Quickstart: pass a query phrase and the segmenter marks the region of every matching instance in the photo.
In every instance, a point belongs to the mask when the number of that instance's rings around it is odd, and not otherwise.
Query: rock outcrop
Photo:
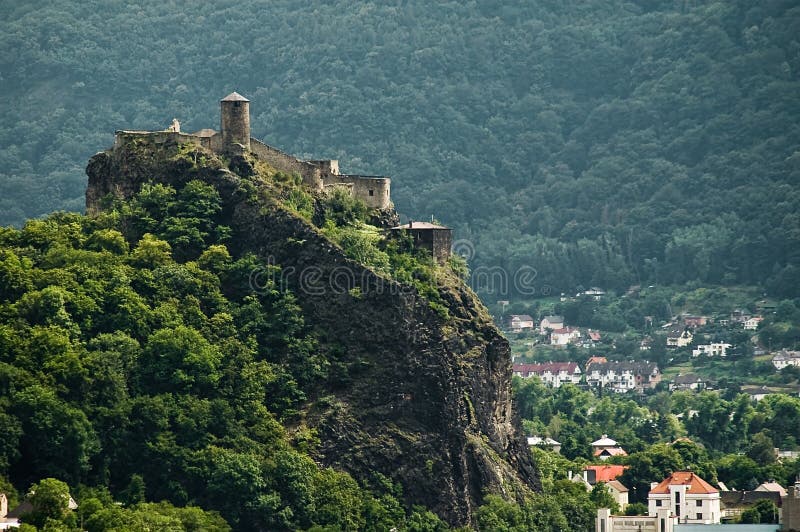
[[[346,257],[342,250],[325,238],[312,224],[282,208],[278,201],[256,200],[240,193],[250,171],[245,160],[223,167],[218,160],[189,164],[162,152],[169,147],[137,145],[95,155],[88,165],[87,212],[98,212],[105,194],[127,197],[150,179],[176,184],[192,179],[201,179],[216,186],[225,200],[227,222],[234,231],[228,247],[234,256],[253,251],[267,263],[281,266],[281,282],[294,293],[322,346],[337,359],[332,377],[311,397],[303,422],[317,430],[321,443],[314,458],[366,480],[377,471],[402,484],[404,499],[410,504],[425,504],[453,525],[474,525],[474,511],[486,493],[496,493],[513,500],[539,488],[539,481],[512,408],[510,349],[471,290],[443,267],[436,288],[448,312],[435,309],[414,287],[396,282]]]

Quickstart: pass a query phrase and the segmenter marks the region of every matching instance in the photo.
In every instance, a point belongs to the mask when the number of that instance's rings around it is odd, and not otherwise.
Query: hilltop
[[[22,490],[43,477],[108,488],[116,496],[127,497],[136,482],[142,499],[196,504],[218,511],[237,530],[304,528],[317,524],[356,527],[410,526],[416,518],[470,526],[486,493],[522,501],[539,488],[538,479],[512,410],[510,348],[481,304],[459,277],[459,260],[438,262],[401,235],[393,237],[368,223],[376,214],[345,187],[322,191],[310,188],[299,174],[285,174],[246,150],[214,150],[159,133],[119,133],[114,148],[94,156],[88,166],[87,204],[93,216],[60,215],[1,232],[0,274],[7,288],[0,294],[3,398],[0,411],[10,435],[0,454],[0,471]],[[56,426],[30,415],[35,411],[69,420]]]

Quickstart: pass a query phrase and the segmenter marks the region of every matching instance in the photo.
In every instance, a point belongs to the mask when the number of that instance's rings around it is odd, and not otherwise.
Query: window
[[[700,499],[696,500],[696,505],[697,507],[701,507],[702,505],[702,500],[698,500]]]
[[[681,509],[680,505],[676,505],[676,509],[675,512],[676,516],[680,517],[681,515]]]
[[[680,492],[675,492],[675,502],[676,504],[680,503]]]
[[[369,196],[374,196],[374,192],[371,188],[368,192]]]
[[[696,519],[699,520],[703,520],[703,514],[701,513],[697,513],[696,515]]]
[[[662,506],[662,500],[658,499],[655,502],[655,506],[659,507]]]

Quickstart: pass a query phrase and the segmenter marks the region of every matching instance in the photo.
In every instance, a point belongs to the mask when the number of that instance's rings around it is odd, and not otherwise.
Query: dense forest
[[[529,267],[525,283],[490,283],[477,287],[487,296],[538,294],[594,285],[620,290],[631,284],[709,283],[758,285],[783,298],[800,296],[800,218],[796,183],[800,178],[800,41],[800,8],[795,1],[638,0],[471,2],[261,2],[242,0],[189,5],[173,0],[140,3],[48,1],[35,5],[4,0],[0,51],[0,224],[16,224],[55,210],[82,211],[86,157],[110,145],[115,128],[165,128],[175,116],[187,131],[216,126],[217,99],[235,89],[252,99],[254,136],[299,156],[339,158],[345,170],[393,176],[393,199],[403,214],[417,219],[433,216],[454,227],[474,270],[502,268],[508,276]]]
[[[319,530],[437,530],[445,527],[436,515],[421,507],[403,506],[402,487],[379,473],[358,482],[347,473],[320,466],[311,458],[320,441],[317,433],[301,422],[299,411],[329,380],[341,384],[341,361],[313,335],[292,293],[266,275],[255,291],[251,275],[266,268],[252,253],[234,259],[224,244],[231,230],[220,223],[222,204],[215,187],[195,180],[178,189],[160,184],[146,185],[129,203],[122,202],[95,218],[66,213],[26,223],[22,229],[0,230],[0,424],[0,490],[10,493],[15,506],[18,493],[28,493],[36,511],[25,520],[46,530],[76,530],[76,518],[91,532],[112,530],[290,530],[315,528]],[[38,501],[47,493],[65,493],[71,486],[81,502],[77,515]]]

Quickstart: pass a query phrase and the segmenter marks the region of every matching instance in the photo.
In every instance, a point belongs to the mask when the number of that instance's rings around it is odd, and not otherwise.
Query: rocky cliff
[[[321,443],[314,453],[318,461],[347,471],[364,480],[375,470],[402,484],[406,502],[428,506],[453,525],[474,525],[473,516],[485,493],[497,493],[513,500],[540,486],[513,410],[510,384],[511,368],[509,347],[474,294],[443,266],[435,288],[448,311],[437,310],[412,286],[403,284],[350,259],[310,222],[288,211],[271,194],[257,162],[242,158],[224,162],[200,149],[138,142],[95,155],[88,164],[87,212],[102,210],[104,196],[124,198],[136,192],[143,182],[156,181],[176,185],[196,178],[216,186],[225,200],[225,221],[234,231],[228,247],[234,256],[253,251],[267,263],[281,266],[280,282],[295,294],[321,345],[337,360],[330,378],[311,396],[300,423],[317,430]],[[258,290],[258,275],[254,275],[254,289]]]

